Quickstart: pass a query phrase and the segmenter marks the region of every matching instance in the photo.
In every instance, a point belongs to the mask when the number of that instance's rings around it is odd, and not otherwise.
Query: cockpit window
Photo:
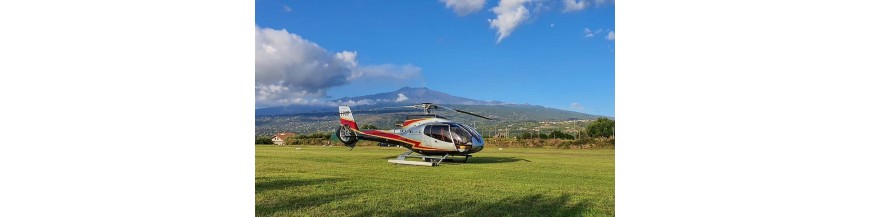
[[[424,134],[431,137],[441,141],[453,143],[458,145],[462,145],[471,144],[472,134],[463,127],[459,125],[455,124],[450,124],[448,125],[431,125],[427,126],[424,130]]]

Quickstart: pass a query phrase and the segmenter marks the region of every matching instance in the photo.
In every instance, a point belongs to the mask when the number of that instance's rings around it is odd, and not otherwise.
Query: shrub
[[[598,138],[604,137],[609,138],[614,136],[615,132],[615,121],[605,118],[599,118],[588,125],[586,129],[587,135],[591,137]]]
[[[265,136],[257,136],[255,140],[256,141],[255,144],[271,144],[273,143],[271,139],[271,137]]]
[[[378,129],[377,127],[371,124],[365,124],[361,126],[360,129]]]

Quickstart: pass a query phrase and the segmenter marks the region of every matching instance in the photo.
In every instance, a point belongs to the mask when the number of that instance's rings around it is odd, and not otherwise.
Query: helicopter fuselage
[[[405,120],[402,124],[402,128],[390,130],[362,130],[352,129],[357,135],[357,139],[375,141],[401,146],[418,153],[426,155],[442,155],[446,154],[455,155],[468,155],[482,150],[484,146],[484,142],[482,137],[474,128],[436,116],[432,116]]]

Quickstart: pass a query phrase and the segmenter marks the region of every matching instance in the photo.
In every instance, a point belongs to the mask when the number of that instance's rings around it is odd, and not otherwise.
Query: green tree
[[[377,127],[371,124],[365,124],[361,126],[360,129],[378,129]]]
[[[258,136],[257,135],[255,144],[271,144],[273,143],[271,139],[271,137],[267,136]]]
[[[587,135],[591,137],[611,137],[615,135],[615,121],[605,118],[598,118],[598,119],[589,124],[586,129]]]

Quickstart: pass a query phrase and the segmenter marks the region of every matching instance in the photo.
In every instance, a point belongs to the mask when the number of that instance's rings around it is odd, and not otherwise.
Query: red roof
[[[296,135],[295,133],[289,132],[283,132],[281,133],[276,134],[271,138],[273,139],[277,137],[278,138],[282,140],[286,140],[289,137],[295,137]]]

